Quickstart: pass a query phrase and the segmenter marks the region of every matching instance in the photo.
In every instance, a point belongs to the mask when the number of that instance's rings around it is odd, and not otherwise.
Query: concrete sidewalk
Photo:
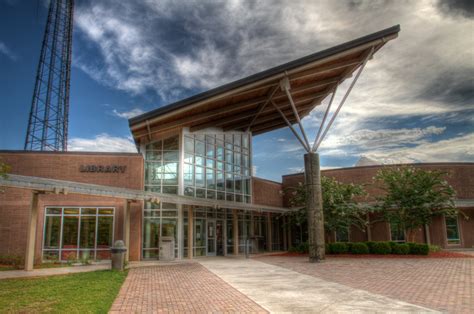
[[[95,271],[112,269],[110,263],[105,263],[101,264],[82,266],[60,267],[55,268],[51,268],[35,269],[31,271],[18,270],[6,271],[0,271],[0,280],[5,279],[23,278],[34,277],[40,277],[58,275],[62,275],[78,273]]]
[[[347,286],[306,275],[276,266],[249,259],[211,258],[199,260],[202,265],[261,306],[270,312],[316,312],[320,313],[363,312],[410,312],[423,313],[436,311],[361,290],[351,288]]]

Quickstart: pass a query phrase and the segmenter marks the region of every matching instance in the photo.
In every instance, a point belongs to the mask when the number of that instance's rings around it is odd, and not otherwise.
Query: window
[[[143,227],[142,234],[143,238],[142,249],[142,255],[144,259],[158,259],[159,255],[160,240],[162,236],[171,236],[175,238],[175,256],[178,256],[177,226],[178,218],[177,205],[170,203],[159,203],[145,202],[143,213]]]
[[[184,191],[185,195],[194,196],[200,198],[223,200],[248,203],[251,201],[250,192],[250,164],[249,147],[250,135],[245,133],[207,134],[194,134],[190,133],[184,135],[184,143],[185,149],[183,174],[184,178]]]
[[[448,244],[460,244],[459,228],[458,223],[458,217],[451,217],[447,216],[445,217],[446,225],[446,231]]]
[[[177,194],[178,190],[179,140],[179,136],[174,136],[151,143],[146,146],[145,161],[145,190],[161,193]],[[192,154],[194,150],[191,143],[185,140],[185,151]],[[193,174],[191,169],[185,169],[185,180],[193,180]],[[194,157],[189,154],[186,154],[185,159]]]
[[[347,228],[338,228],[335,233],[335,236],[336,242],[348,242],[349,240],[349,229]]]
[[[98,260],[105,259],[110,259],[110,248],[113,244],[114,218],[114,208],[105,208],[89,207],[85,208],[73,207],[49,207],[45,209],[45,217],[43,247],[43,260],[48,261],[62,261],[84,259]]]
[[[405,242],[405,231],[402,229],[401,228],[399,224],[392,222],[390,223],[391,241],[400,242]]]

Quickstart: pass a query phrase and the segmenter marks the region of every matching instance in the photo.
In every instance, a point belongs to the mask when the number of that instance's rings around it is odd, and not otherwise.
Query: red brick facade
[[[474,163],[433,163],[431,164],[416,164],[410,165],[415,167],[427,170],[439,170],[447,173],[446,179],[451,186],[456,190],[456,199],[461,200],[474,200]],[[369,194],[369,200],[381,193],[373,178],[382,167],[396,167],[397,165],[392,166],[371,166],[347,168],[327,170],[322,170],[322,175],[331,177],[341,182],[348,183],[363,184],[366,190]],[[474,247],[474,207],[464,207],[460,209],[470,218],[466,219],[461,214],[459,217],[459,229],[461,236],[461,244],[457,246],[469,248]],[[430,242],[443,247],[448,247],[446,236],[446,227],[444,217],[439,217],[434,219],[429,228]],[[374,225],[371,229],[371,236],[373,241],[385,241],[390,240],[390,230],[388,224],[381,222]],[[304,182],[304,177],[302,173],[283,176],[282,188],[292,187]],[[367,234],[355,228],[351,228],[350,241],[367,241]],[[425,230],[418,230],[415,236],[416,241],[421,242],[426,242],[425,234]],[[284,196],[284,206],[289,206],[288,196]],[[334,241],[334,235],[328,235],[329,241]]]
[[[75,153],[10,152],[0,152],[0,159],[11,166],[10,173],[14,174],[96,184],[142,190],[143,186],[143,157],[139,154]],[[4,193],[0,193],[0,255],[24,255],[26,246],[27,227],[32,196],[31,189],[7,188]],[[67,195],[41,194],[39,198],[39,207],[35,254],[35,263],[40,262],[43,242],[44,211],[47,206],[76,206],[115,207],[114,240],[123,239],[123,215],[125,203],[124,199],[108,197],[102,197],[72,194]],[[131,239],[130,260],[140,260],[141,242],[142,202],[131,203],[131,225],[130,235]],[[124,172],[105,173],[80,172],[80,165],[118,165],[126,167]]]
[[[252,177],[252,199],[254,204],[266,205],[271,206],[279,207],[283,207],[283,197],[281,193],[282,188],[282,184],[277,182],[272,181],[255,177]]]

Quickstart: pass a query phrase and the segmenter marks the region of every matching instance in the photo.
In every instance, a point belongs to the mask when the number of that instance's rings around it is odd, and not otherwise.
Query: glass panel
[[[144,213],[144,217],[153,217],[157,218],[158,217],[159,219],[160,215],[160,211],[152,210],[145,210]]]
[[[162,206],[163,209],[175,209],[179,208],[177,206],[177,204],[171,203],[163,203]]]
[[[78,240],[78,227],[79,217],[77,216],[66,216],[64,217],[63,228],[63,239],[62,248],[65,249],[73,249],[77,248]]]
[[[206,238],[205,231],[205,224],[206,220],[204,219],[195,219],[195,233],[194,246],[197,247],[204,247],[205,245],[205,236]]]
[[[212,159],[207,158],[206,161],[206,166],[209,168],[214,168],[215,166],[215,161]]]
[[[219,143],[218,141],[216,151],[216,158],[219,160],[223,161],[224,159],[224,148],[223,143]]]
[[[250,194],[250,186],[251,188],[250,178],[246,178],[245,181],[245,192],[244,190],[245,194],[251,195]]]
[[[159,163],[147,162],[145,166],[146,166],[145,173],[145,182],[149,184],[160,184],[161,182],[161,163]]]
[[[194,169],[193,165],[188,164],[184,164],[183,174],[184,178],[184,184],[189,185],[194,185]]]
[[[161,187],[159,186],[145,186],[145,190],[148,191],[154,192],[161,193]]]
[[[177,221],[176,219],[166,218],[167,219],[162,219],[162,236],[173,237],[175,238],[175,243],[178,243],[176,242],[177,236]]]
[[[231,144],[233,143],[233,139],[232,134],[225,134],[225,142],[227,143],[231,143]]]
[[[200,166],[204,166],[205,160],[205,158],[199,156],[195,156],[196,164],[196,165]]]
[[[225,152],[225,161],[228,163],[233,163],[233,154],[232,150],[230,150],[226,149]]]
[[[147,152],[149,150],[162,150],[162,143],[161,141],[157,141],[153,143],[147,145],[146,148]]]
[[[201,198],[205,198],[205,189],[196,189],[196,197]]]
[[[59,214],[59,216],[62,212],[62,208],[47,208],[46,211],[47,214]]]
[[[230,193],[226,193],[226,200],[229,201],[234,201],[234,195]]]
[[[242,138],[242,145],[244,148],[248,148],[249,146],[249,142],[248,135],[243,135]]]
[[[67,214],[74,214],[78,215],[79,213],[79,208],[65,208],[64,211],[65,216]]]
[[[96,215],[97,209],[95,208],[83,208],[81,209],[82,215]]]
[[[242,196],[243,195],[237,194],[235,196],[235,201],[238,202],[242,202],[243,201]]]
[[[102,215],[113,215],[114,213],[114,209],[112,208],[99,208],[99,214]]]
[[[176,210],[172,211],[174,210],[164,210],[160,213],[162,213],[162,217],[177,217],[178,215]]]
[[[233,172],[233,164],[230,163],[226,163],[225,166],[225,171],[228,172]]]
[[[178,187],[176,186],[163,186],[162,191],[163,193],[168,194],[177,194],[178,192]]]
[[[242,185],[241,183],[242,181],[240,176],[235,176],[235,191],[237,192],[241,192],[242,190]]]
[[[97,244],[97,248],[108,248],[112,246],[113,244],[113,217],[103,216],[104,217],[99,216],[98,219],[98,227]]]
[[[177,185],[178,183],[178,178],[176,173],[167,173],[163,175],[163,184],[170,185]]]
[[[200,141],[203,142],[205,141],[205,135],[203,134],[195,134],[195,139]]]
[[[165,162],[168,161],[179,161],[179,152],[177,151],[164,151],[163,155],[163,159]]]
[[[59,260],[59,251],[43,251],[43,260],[48,261],[55,261]]]
[[[195,143],[195,152],[197,155],[201,155],[204,156],[205,154],[205,144],[203,142],[197,141]]]
[[[204,168],[202,167],[196,166],[195,169],[195,182],[196,186],[200,187],[204,187],[205,186],[204,175]]]
[[[184,148],[186,153],[194,154],[194,139],[190,138],[186,136],[184,139]]]
[[[176,162],[165,162],[163,166],[163,172],[168,173],[178,173],[178,163]]]
[[[234,187],[233,174],[229,173],[228,173],[225,174],[226,186],[226,191],[234,192]]]
[[[59,216],[46,216],[46,221],[44,235],[44,247],[45,249],[52,248],[59,248],[60,242],[61,217]]]
[[[217,189],[222,191],[225,190],[224,179],[224,174],[222,172],[218,171],[217,171],[216,175],[217,183]]]
[[[405,241],[405,235],[404,230],[401,229],[398,224],[394,223],[390,223],[391,236],[391,240],[394,241],[398,241],[402,242]]]
[[[225,200],[225,193],[223,192],[217,192],[217,200]]]
[[[185,153],[184,158],[184,162],[192,164],[193,162],[194,164],[194,155],[189,154]]]
[[[207,135],[205,136],[206,138],[206,142],[210,144],[214,144],[215,142],[215,135]]]
[[[184,190],[184,195],[189,196],[194,196],[194,188],[192,187],[185,187]]]
[[[206,144],[206,156],[210,158],[214,158],[215,156],[215,148],[213,144],[208,144],[210,143]]]
[[[214,172],[214,170],[212,169],[207,168],[206,171],[206,184],[208,189],[216,189],[216,178]]]
[[[145,202],[144,208],[151,209],[160,209],[160,205],[159,203],[151,202],[147,202],[149,201]]]
[[[239,146],[241,146],[241,135],[239,134],[234,134],[234,145]]]
[[[222,162],[217,162],[217,167],[215,167],[219,170],[224,171],[224,163]]]
[[[240,167],[241,163],[241,154],[239,152],[235,152],[234,155],[234,163],[235,165],[239,165]]]
[[[96,216],[82,216],[80,224],[81,224],[80,228],[80,248],[94,248],[95,240],[96,220]]]
[[[163,150],[178,150],[179,148],[179,138],[178,136],[174,136],[164,140]]]
[[[148,258],[157,257],[158,253],[160,234],[160,223],[159,219],[150,219],[146,218],[148,219],[144,219],[143,238],[143,247],[144,249],[143,254],[144,258]],[[145,250],[145,249],[152,248],[156,250]]]
[[[162,159],[162,152],[160,151],[148,151],[147,149],[146,154],[146,160],[154,160],[161,161]]]
[[[216,192],[212,190],[208,190],[207,193],[207,198],[210,199],[215,199],[216,197]]]
[[[221,142],[224,141],[224,134],[220,133],[216,134],[216,140],[221,141]]]

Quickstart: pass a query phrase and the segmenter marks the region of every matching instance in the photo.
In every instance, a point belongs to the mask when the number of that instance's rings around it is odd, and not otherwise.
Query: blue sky
[[[127,118],[280,64],[399,23],[402,29],[399,38],[389,43],[370,61],[320,149],[322,168],[351,167],[363,156],[380,163],[452,161],[474,161],[474,9],[471,1],[293,1],[125,1],[100,0],[96,1],[76,1],[70,107],[69,150],[93,151],[133,151]],[[48,1],[0,0],[0,149],[22,149],[45,21]],[[301,170],[303,151],[288,129],[283,129],[254,137],[254,161],[257,176],[280,181],[281,175]],[[302,121],[314,138],[324,104]],[[349,84],[340,87],[336,100],[340,99]]]

